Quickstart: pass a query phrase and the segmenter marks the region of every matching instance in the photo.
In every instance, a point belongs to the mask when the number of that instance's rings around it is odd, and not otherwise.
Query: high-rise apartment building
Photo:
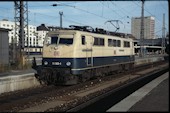
[[[154,17],[150,16],[146,16],[148,17],[144,17],[144,39],[155,39],[155,21]],[[140,39],[141,25],[141,17],[132,17],[131,22],[131,33],[134,37],[135,36],[136,39]]]
[[[36,32],[36,26],[30,25],[28,25],[28,30],[29,36],[28,40],[26,37],[24,42],[25,46],[27,46],[27,42],[28,42],[30,47],[33,47],[38,46],[38,42],[36,34],[37,30]],[[1,20],[0,21],[0,28],[4,28],[12,30],[8,32],[10,33],[8,34],[9,38],[9,44],[11,44],[13,39],[14,41],[15,39],[15,22],[9,21],[5,19]],[[18,44],[19,38],[19,36],[16,36],[16,40]],[[27,28],[24,28],[24,30],[27,34]],[[16,31],[18,35],[18,33],[20,31]]]
[[[46,35],[49,31],[49,29],[44,25],[46,24],[41,24],[41,25],[37,27],[38,43],[38,45],[41,47],[43,47],[44,40],[46,36]]]
[[[59,27],[49,26],[45,26],[45,24],[41,24],[41,25],[37,27],[38,43],[38,44],[41,48],[43,45],[46,34],[50,31],[55,31],[61,28]]]

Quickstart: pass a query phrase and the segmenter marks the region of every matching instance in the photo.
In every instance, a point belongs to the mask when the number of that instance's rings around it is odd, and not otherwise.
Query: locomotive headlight
[[[44,65],[48,65],[48,62],[46,61],[45,60]]]
[[[67,62],[66,65],[69,66],[71,65],[71,62]]]

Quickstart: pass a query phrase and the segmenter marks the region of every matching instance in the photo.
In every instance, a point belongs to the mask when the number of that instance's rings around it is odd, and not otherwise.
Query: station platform
[[[145,85],[141,88],[136,91],[124,99],[120,101],[120,102],[113,106],[105,112],[149,112],[168,112],[169,110],[169,72],[168,72],[153,80],[149,83]]]
[[[25,89],[33,87],[40,85],[40,84],[37,80],[34,75],[36,72],[36,71],[32,69],[29,69],[25,70],[12,70],[8,72],[2,73],[0,73],[0,94],[7,92],[14,91],[18,90]]]
[[[34,74],[36,71],[32,69],[27,69],[25,70],[11,70],[8,72],[0,73],[0,77],[14,76],[22,75],[27,74]]]
[[[135,56],[135,66],[141,65],[146,63],[150,63],[158,61],[160,61],[164,60],[164,56],[168,56],[167,55],[163,55],[159,54],[161,55],[146,55],[143,57]]]

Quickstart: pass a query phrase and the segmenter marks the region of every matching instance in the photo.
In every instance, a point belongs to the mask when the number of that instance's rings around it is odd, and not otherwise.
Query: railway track
[[[142,76],[144,76],[144,74],[154,72],[154,71],[168,66],[168,63],[162,62],[158,62],[156,63],[152,63],[148,65],[144,65],[139,67],[132,68],[132,70],[110,76],[102,77],[104,78],[99,78],[79,84],[72,86],[42,86],[31,89],[32,88],[14,92],[7,93],[0,95],[0,111],[10,112],[13,111],[43,111],[67,111],[72,109],[76,106],[80,105],[88,101],[97,96],[104,94],[109,91],[121,86],[122,84],[126,84]],[[159,67],[156,65],[159,64]]]
[[[74,112],[72,111],[81,112],[94,112],[92,111],[99,112],[105,112],[111,107],[116,104],[120,101],[125,98],[129,95],[136,91],[136,90],[140,88],[154,79],[160,76],[165,73],[169,70],[168,67],[166,68],[155,71],[149,72],[146,76],[142,76],[133,80],[128,81],[128,83],[126,84],[121,85],[120,87],[114,88],[112,89],[114,90],[107,90],[109,91],[102,95],[100,95],[88,101],[84,104],[84,103],[74,108],[69,109],[68,112]],[[103,105],[104,103],[104,107]],[[106,103],[108,104],[105,104]],[[98,109],[99,108],[101,109]]]

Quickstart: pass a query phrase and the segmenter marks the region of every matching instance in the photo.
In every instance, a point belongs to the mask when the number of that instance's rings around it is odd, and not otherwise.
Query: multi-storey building
[[[144,17],[144,39],[155,39],[155,21],[154,17],[150,16],[146,16],[148,17]],[[136,39],[140,39],[141,25],[141,17],[132,17],[131,22],[131,32],[133,36],[135,36]]]
[[[43,45],[46,34],[50,31],[55,31],[59,29],[59,27],[49,26],[46,27],[45,24],[41,24],[41,25],[37,27],[37,32],[38,40],[38,44],[41,48]]]
[[[38,41],[38,46],[42,47],[44,42],[45,37],[49,30],[45,25],[46,24],[41,24],[41,25],[37,27],[37,31]]]
[[[15,22],[9,21],[6,19],[4,19],[0,21],[0,28],[12,29],[11,30],[11,32],[10,30],[8,35],[9,37],[9,44],[11,44],[15,39],[18,44],[19,40],[19,36],[17,34],[15,38]],[[29,43],[30,48],[31,47],[33,47],[38,46],[38,42],[36,34],[37,30],[36,32],[36,26],[30,25],[28,25],[28,31],[29,35],[28,33],[29,38],[27,38],[27,35],[24,40],[24,45],[27,46],[28,44],[26,43]],[[24,28],[25,33],[27,34],[27,28]],[[19,34],[19,30],[17,29],[16,33]]]

